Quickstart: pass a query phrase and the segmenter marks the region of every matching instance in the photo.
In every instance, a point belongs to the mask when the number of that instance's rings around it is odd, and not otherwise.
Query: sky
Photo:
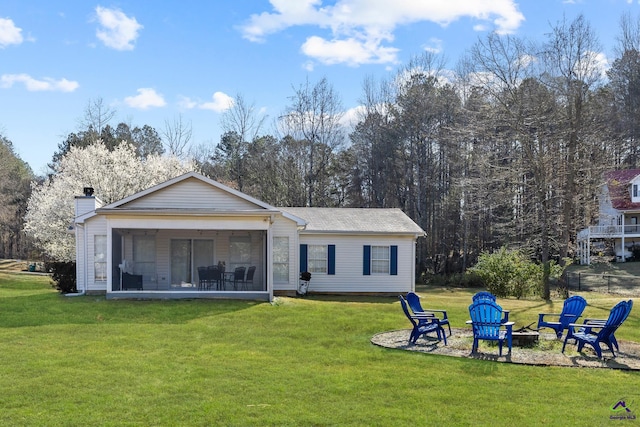
[[[176,1],[118,0],[106,3],[86,0],[0,0],[0,134],[11,140],[18,155],[38,174],[46,173],[46,165],[69,133],[77,131],[89,103],[98,100],[117,113],[112,123],[126,122],[134,126],[150,125],[160,132],[179,118],[192,127],[192,145],[217,144],[222,133],[221,118],[239,94],[258,114],[265,116],[265,133],[271,133],[270,124],[286,110],[297,87],[326,78],[341,99],[347,118],[358,107],[365,78],[388,79],[412,58],[429,51],[443,57],[452,70],[465,51],[491,31],[542,41],[553,25],[583,14],[596,33],[602,46],[603,64],[612,60],[621,17],[627,13],[635,20],[640,16],[640,0],[519,0],[188,0]]]

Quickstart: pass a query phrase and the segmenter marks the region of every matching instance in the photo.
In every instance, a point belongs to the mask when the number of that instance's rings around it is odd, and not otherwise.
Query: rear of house
[[[415,281],[415,240],[425,233],[399,209],[276,208],[196,173],[192,172],[105,206],[91,193],[76,197],[76,232],[77,286],[81,292],[104,292],[110,298],[235,298],[271,300],[274,294],[291,294],[298,289],[300,271],[312,272],[310,291],[336,293],[395,293],[413,290]],[[216,283],[204,283],[202,275],[205,268],[216,271]]]

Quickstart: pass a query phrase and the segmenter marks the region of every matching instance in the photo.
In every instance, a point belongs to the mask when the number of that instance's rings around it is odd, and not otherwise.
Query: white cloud
[[[295,26],[314,26],[331,32],[331,37],[323,37],[316,35],[309,37],[302,46],[302,53],[325,64],[345,63],[351,65],[367,63],[392,63],[397,61],[397,48],[383,44],[393,42],[393,32],[398,26],[421,22],[433,22],[443,26],[465,17],[472,18],[474,27],[478,29],[489,27],[501,34],[513,33],[525,19],[514,0],[495,0],[489,1],[467,0],[434,0],[426,1],[404,0],[386,1],[338,0],[332,5],[323,5],[322,0],[270,0],[274,12],[251,15],[247,23],[239,29],[247,40],[261,43],[270,34],[276,33]]]
[[[192,100],[189,97],[181,96],[179,98],[178,104],[181,108],[188,109],[193,109],[193,108],[197,107],[197,102]]]
[[[442,40],[437,38],[430,38],[429,40],[429,44],[424,46],[424,50],[431,53],[435,54],[439,54],[443,50],[442,47]]]
[[[315,59],[325,64],[345,63],[352,66],[355,66],[360,64],[396,62],[398,49],[394,48],[384,47],[380,45],[380,40],[359,40],[352,38],[328,41],[318,36],[311,36],[302,46],[302,50],[306,55]]]
[[[140,109],[144,110],[153,107],[162,107],[166,105],[166,103],[162,95],[158,94],[154,89],[150,88],[141,88],[137,90],[138,94],[139,95],[127,97],[124,100],[126,105],[132,108]]]
[[[231,108],[234,104],[234,99],[230,96],[222,92],[215,92],[212,97],[212,102],[207,102],[198,104],[198,108],[203,109],[211,110],[217,112],[222,112]]]
[[[20,44],[23,42],[22,29],[15,26],[14,22],[10,19],[0,18],[0,48],[3,48],[12,44]]]
[[[366,107],[361,105],[348,109],[341,118],[340,122],[345,128],[352,129],[362,120],[366,113]]]
[[[219,113],[227,110],[233,107],[235,101],[232,97],[222,92],[218,91],[212,95],[212,101],[208,102],[201,102],[193,100],[188,97],[181,96],[179,102],[180,107],[187,109],[192,109],[196,108],[201,109],[214,111]]]
[[[76,90],[79,86],[79,82],[71,81],[64,79],[57,80],[50,78],[45,78],[38,80],[26,74],[5,74],[0,77],[0,87],[5,88],[9,88],[18,83],[24,84],[25,88],[29,91],[49,91],[72,92]]]
[[[96,31],[96,36],[108,47],[118,50],[134,50],[134,43],[138,36],[140,30],[144,27],[133,17],[128,17],[121,11],[117,9],[110,9],[97,6],[95,10],[100,27]]]
[[[595,66],[599,73],[601,78],[605,79],[607,78],[606,71],[610,68],[610,64],[608,59],[604,53],[600,52],[591,52],[592,59],[595,64]]]

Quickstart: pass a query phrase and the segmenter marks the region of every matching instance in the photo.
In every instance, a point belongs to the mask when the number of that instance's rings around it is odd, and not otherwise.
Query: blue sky
[[[542,40],[552,25],[565,17],[570,20],[582,12],[596,31],[603,47],[603,58],[611,58],[622,14],[628,12],[634,20],[640,16],[639,0],[558,1],[548,0],[511,1],[507,0],[202,0],[164,1],[122,0],[106,3],[83,0],[2,0],[0,7],[0,132],[12,141],[20,157],[40,174],[68,133],[76,131],[89,101],[99,99],[118,112],[113,124],[124,121],[133,125],[151,125],[159,131],[179,116],[193,127],[192,144],[217,144],[221,134],[220,118],[232,99],[238,94],[267,116],[266,124],[283,112],[296,88],[308,79],[312,84],[325,76],[339,94],[346,110],[357,108],[365,77],[386,78],[411,58],[427,50],[444,55],[452,69],[461,55],[489,30]]]

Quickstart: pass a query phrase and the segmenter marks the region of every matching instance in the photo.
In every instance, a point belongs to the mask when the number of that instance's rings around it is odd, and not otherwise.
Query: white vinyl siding
[[[177,183],[158,192],[155,192],[130,202],[125,205],[128,208],[182,208],[187,207],[195,209],[236,210],[259,209],[259,207],[246,200],[240,198],[213,187],[196,179],[189,179],[185,181]]]
[[[335,275],[323,274],[312,274],[310,285],[310,292],[363,292],[406,293],[414,288],[414,277],[415,241],[412,236],[374,236],[326,234],[309,233],[300,235],[300,244],[315,245],[326,245],[335,244],[336,250]],[[373,274],[369,276],[363,276],[363,245],[378,246],[398,246],[398,275],[380,274]]]
[[[273,286],[274,290],[297,290],[299,273],[299,242],[296,223],[291,220],[282,216],[277,216],[272,226],[272,235],[283,238],[287,237],[288,243],[288,262],[287,280],[280,282],[275,280],[274,251],[273,242],[272,245],[272,253],[271,268],[273,280]]]

